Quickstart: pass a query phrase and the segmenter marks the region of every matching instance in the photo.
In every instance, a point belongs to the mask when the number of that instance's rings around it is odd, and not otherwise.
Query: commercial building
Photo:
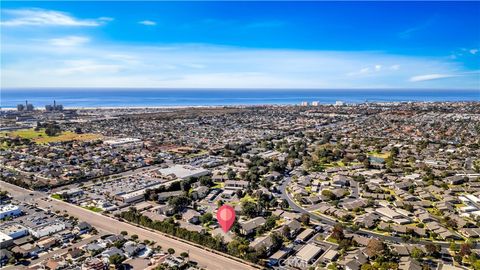
[[[0,248],[3,248],[1,249],[8,247],[13,244],[13,238],[1,232],[0,233]]]
[[[130,203],[144,200],[145,198],[145,189],[141,189],[143,190],[139,190],[123,194],[116,196],[116,198],[124,203]]]
[[[29,228],[29,230],[30,234],[38,238],[44,237],[63,230],[66,228],[65,224],[62,222],[57,221],[55,222],[47,223],[34,228]]]
[[[82,195],[83,194],[83,190],[79,188],[74,188],[62,192],[61,194],[63,198],[69,198]]]
[[[16,223],[11,223],[3,225],[0,228],[0,232],[1,232],[15,239],[22,237],[28,234],[28,229],[24,226],[20,224]]]
[[[0,205],[0,219],[4,219],[4,218],[17,216],[21,215],[22,211],[21,210],[18,206],[12,204],[8,204],[6,205]]]
[[[122,138],[118,139],[106,140],[105,139],[104,144],[114,147],[119,147],[132,148],[141,147],[144,145],[143,144],[142,140],[135,138]]]
[[[192,166],[184,165],[174,165],[168,168],[160,169],[158,171],[162,176],[180,179],[187,179],[191,177],[198,177],[206,175],[210,173],[210,171],[202,168],[197,168]]]

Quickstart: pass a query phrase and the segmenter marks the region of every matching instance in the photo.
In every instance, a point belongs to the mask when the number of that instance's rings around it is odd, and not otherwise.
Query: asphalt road
[[[281,198],[286,199],[290,206],[293,210],[301,213],[305,213],[309,214],[311,219],[318,221],[325,224],[333,226],[338,223],[335,219],[316,214],[308,211],[296,204],[292,199],[287,193],[286,188],[291,181],[291,177],[286,177],[281,187],[281,193],[282,191]],[[391,242],[396,243],[405,243],[405,240],[400,237],[383,235],[367,230],[361,229],[357,231],[361,233],[361,234]],[[431,243],[438,244],[444,248],[448,248],[451,244],[448,242],[444,242],[434,241],[434,242],[422,240],[417,240],[411,244],[424,244]]]
[[[122,231],[127,231],[130,235],[137,234],[141,240],[147,239],[161,245],[163,249],[171,248],[175,249],[177,255],[183,252],[188,252],[191,260],[197,262],[199,266],[208,269],[227,269],[231,270],[242,269],[255,269],[254,267],[233,259],[178,240],[168,237],[157,232],[141,228],[85,209],[62,201],[54,200],[46,197],[44,193],[27,190],[17,186],[1,181],[0,182],[1,189],[6,190],[15,198],[31,203],[35,203],[40,207],[46,209],[50,209],[54,211],[58,210],[69,214],[87,222],[98,229],[109,233],[118,234]]]

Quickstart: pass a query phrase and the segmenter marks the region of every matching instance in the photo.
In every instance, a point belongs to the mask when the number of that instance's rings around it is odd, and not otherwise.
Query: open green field
[[[77,134],[73,132],[69,131],[65,131],[58,135],[54,136],[49,136],[45,133],[45,129],[41,129],[37,131],[33,129],[25,129],[8,132],[1,132],[0,136],[13,138],[18,137],[22,138],[29,139],[39,144],[43,144],[47,143],[54,142],[75,141],[73,140],[82,141],[89,141],[103,138],[103,136],[99,134]]]

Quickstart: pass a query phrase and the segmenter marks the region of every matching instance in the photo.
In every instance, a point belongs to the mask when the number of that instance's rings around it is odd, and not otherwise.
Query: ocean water
[[[222,90],[216,89],[60,89],[0,89],[1,98],[0,107],[5,108],[13,108],[20,103],[25,103],[25,99],[36,107],[43,107],[48,104],[52,104],[54,100],[65,107],[146,107],[169,106],[207,106],[230,105],[270,105],[299,104],[303,101],[318,101],[323,104],[332,104],[340,100],[348,103],[377,102],[412,101],[480,101],[480,90],[397,90],[387,89],[383,90],[353,89],[311,90],[287,89],[260,89],[256,90],[250,89],[226,89]]]

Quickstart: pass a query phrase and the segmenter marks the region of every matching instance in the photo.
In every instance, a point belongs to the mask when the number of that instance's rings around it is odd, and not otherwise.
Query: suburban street
[[[281,187],[281,193],[282,191],[281,198],[286,199],[290,206],[293,210],[301,213],[305,213],[309,214],[312,219],[328,225],[332,226],[338,223],[335,219],[327,217],[310,212],[296,204],[286,191],[286,189],[291,180],[291,177],[286,177]],[[362,229],[360,229],[359,232],[370,237],[375,237],[387,241],[398,243],[403,243],[406,241],[400,237],[390,236],[385,235]],[[436,241],[433,243],[439,244],[443,248],[448,248],[450,244],[449,242],[440,242]],[[429,241],[419,240],[415,243],[424,244],[429,243]],[[358,189],[358,182],[357,187]]]
[[[54,211],[58,210],[62,212],[66,212],[70,215],[88,222],[98,229],[109,233],[118,234],[122,231],[128,231],[131,235],[136,234],[142,240],[147,239],[161,245],[163,249],[172,248],[179,254],[182,252],[188,252],[191,260],[197,262],[200,267],[211,269],[255,269],[254,267],[241,262],[216,253],[211,252],[207,250],[163,235],[158,232],[152,231],[135,226],[82,208],[65,202],[51,199],[47,197],[43,193],[24,189],[20,187],[1,181],[1,185],[2,189],[7,191],[15,198],[31,203],[37,203],[38,207]]]

